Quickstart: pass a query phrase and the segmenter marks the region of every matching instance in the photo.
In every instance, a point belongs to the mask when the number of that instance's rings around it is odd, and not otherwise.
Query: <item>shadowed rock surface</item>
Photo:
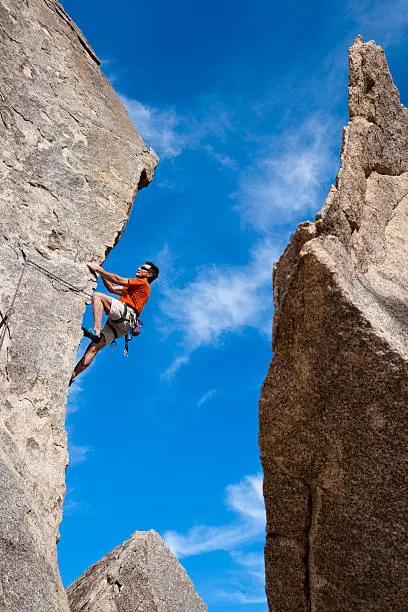
[[[116,548],[82,574],[67,590],[71,612],[155,612],[205,612],[207,607],[195,591],[194,586],[181,565],[155,531],[137,532],[128,540]]]
[[[126,224],[136,192],[151,180],[157,158],[144,144],[121,103],[98,67],[99,62],[83,36],[55,0],[0,0],[0,178],[0,315],[4,316],[11,303],[23,266],[23,254],[57,276],[89,294],[95,283],[86,265],[88,261],[102,262],[119,237]],[[65,473],[67,450],[64,422],[67,386],[81,334],[80,326],[87,296],[48,276],[30,264],[26,267],[0,357],[0,610],[14,612],[68,612],[68,602],[58,574],[55,546],[65,490]]]
[[[315,223],[302,223],[274,269],[275,317],[273,331],[274,357],[262,390],[260,404],[260,445],[265,477],[264,492],[267,513],[266,568],[266,587],[270,611],[406,611],[408,594],[408,549],[406,504],[408,488],[408,146],[408,110],[400,104],[399,93],[392,80],[383,50],[372,41],[364,44],[358,37],[349,53],[349,124],[344,130],[340,172]]]

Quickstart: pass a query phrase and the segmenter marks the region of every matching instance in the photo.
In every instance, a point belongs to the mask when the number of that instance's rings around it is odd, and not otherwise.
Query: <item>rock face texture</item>
[[[67,590],[71,612],[155,612],[205,612],[207,607],[195,591],[192,583],[183,568],[155,531],[137,532],[128,540],[112,551],[78,578]]]
[[[95,284],[85,262],[102,262],[124,229],[136,192],[151,180],[157,158],[144,144],[122,105],[98,67],[98,60],[81,33],[55,0],[0,0],[0,178],[0,316],[4,316],[11,304],[26,258],[41,266],[42,270],[30,263],[26,266],[0,355],[0,610],[14,612],[68,612],[68,602],[59,578],[55,549],[65,489],[65,469],[68,459],[64,421],[67,387],[81,333],[80,326],[87,295]],[[44,269],[74,286],[78,291],[44,273]]]
[[[358,37],[349,53],[349,124],[344,130],[340,172],[315,223],[301,223],[274,270],[275,315],[273,333],[274,357],[262,390],[260,404],[260,445],[265,477],[264,492],[267,512],[266,573],[269,609],[276,611],[404,611],[408,603],[408,516],[406,510],[408,482],[408,110],[400,104],[399,93],[392,80],[383,50],[372,41],[364,44]]]

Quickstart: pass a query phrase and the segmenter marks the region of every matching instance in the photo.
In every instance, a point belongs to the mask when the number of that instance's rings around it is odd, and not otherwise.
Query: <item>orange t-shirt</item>
[[[120,302],[127,304],[136,309],[139,315],[142,311],[150,295],[150,286],[146,279],[142,279],[132,278],[134,279],[129,279],[127,287],[123,287],[121,296],[119,299]]]

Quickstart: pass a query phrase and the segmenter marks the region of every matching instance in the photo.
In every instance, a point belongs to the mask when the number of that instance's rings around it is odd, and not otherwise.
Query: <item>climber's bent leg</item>
[[[112,302],[112,298],[100,292],[94,292],[92,296],[92,304],[94,323],[94,328],[96,335],[100,336],[101,331],[102,327],[102,317],[104,311],[108,316],[110,311]]]
[[[88,346],[83,356],[76,366],[73,373],[69,384],[71,385],[74,379],[89,366],[99,351],[106,346],[106,338],[102,334],[100,340],[98,343],[91,342]]]

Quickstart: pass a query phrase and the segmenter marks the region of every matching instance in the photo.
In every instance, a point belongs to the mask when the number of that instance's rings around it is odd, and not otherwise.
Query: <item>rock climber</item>
[[[107,345],[128,333],[131,325],[140,315],[150,295],[150,284],[159,276],[159,268],[149,260],[143,265],[138,268],[135,278],[125,278],[116,274],[105,271],[101,266],[94,264],[88,266],[93,272],[101,276],[104,284],[110,293],[120,295],[119,300],[100,292],[94,292],[92,298],[92,305],[94,325],[94,331],[83,328],[84,335],[92,340],[81,359],[75,367],[70,380],[70,386],[78,375],[88,367],[98,352]],[[104,312],[109,316],[103,328],[102,319]]]

